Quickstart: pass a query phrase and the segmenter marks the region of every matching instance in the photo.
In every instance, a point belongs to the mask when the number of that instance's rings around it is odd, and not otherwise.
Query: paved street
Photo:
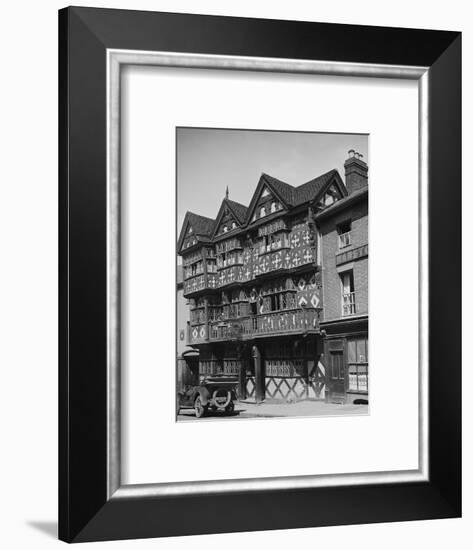
[[[219,411],[214,413],[210,410],[207,415],[201,419],[197,419],[193,409],[181,409],[178,417],[178,421],[208,421],[250,418],[298,417],[315,416],[330,416],[363,415],[368,414],[368,405],[349,405],[329,404],[319,401],[304,401],[296,403],[264,403],[260,404],[241,402],[237,401],[235,404],[235,411],[231,415],[227,415]]]

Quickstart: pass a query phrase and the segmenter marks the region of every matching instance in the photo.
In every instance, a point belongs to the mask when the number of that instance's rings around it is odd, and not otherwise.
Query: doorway
[[[343,350],[334,350],[329,352],[329,386],[330,402],[345,402],[345,376],[344,355]]]

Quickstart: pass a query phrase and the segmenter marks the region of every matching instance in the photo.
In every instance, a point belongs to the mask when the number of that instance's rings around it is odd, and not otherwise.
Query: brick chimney
[[[348,194],[350,194],[363,188],[368,185],[368,166],[362,159],[363,155],[352,149],[348,152],[349,158],[344,162],[345,172],[345,183],[347,188]]]

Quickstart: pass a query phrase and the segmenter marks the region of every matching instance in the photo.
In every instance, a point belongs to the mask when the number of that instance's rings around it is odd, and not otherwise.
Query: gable
[[[266,174],[263,174],[258,185],[249,207],[249,217],[248,221],[250,224],[269,215],[285,210],[288,210],[284,200],[274,187]],[[283,182],[279,182],[283,185],[288,185]]]
[[[320,208],[324,208],[330,206],[345,197],[345,194],[335,180],[331,185],[328,185],[321,195],[317,203]]]
[[[217,221],[218,225],[216,230],[215,235],[220,235],[231,231],[238,228],[240,225],[234,214],[233,214],[228,206],[224,206],[223,210]]]
[[[247,207],[239,203],[226,198],[222,202],[214,226],[213,237],[225,234],[237,229],[243,226],[246,220]]]
[[[178,252],[180,252],[195,245],[200,241],[208,241],[213,231],[214,221],[210,218],[198,215],[191,212],[187,212],[183,222],[177,245]]]
[[[280,200],[271,192],[267,189],[266,187],[264,191],[256,202],[253,214],[251,221],[255,221],[258,219],[264,218],[270,214],[283,210],[283,206]]]
[[[179,241],[179,245],[178,247],[179,251],[184,251],[184,250],[193,246],[197,244],[197,237],[194,229],[191,224],[189,220],[186,220],[185,224],[183,225],[183,229]]]
[[[340,192],[336,186],[337,185],[331,185],[325,192],[321,198],[321,201],[324,206],[328,206],[334,203],[342,198]]]

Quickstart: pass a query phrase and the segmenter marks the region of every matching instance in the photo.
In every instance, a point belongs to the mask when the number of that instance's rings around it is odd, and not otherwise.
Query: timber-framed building
[[[183,276],[182,291],[189,308],[186,344],[198,352],[198,361],[193,362],[200,376],[223,373],[239,377],[239,398],[259,401],[317,399],[344,402],[368,396],[367,338],[368,330],[367,273],[367,232],[368,168],[359,155],[352,150],[345,164],[345,183],[335,169],[296,187],[263,173],[248,206],[230,200],[227,192],[215,219],[187,211],[179,236],[177,250],[182,259]]]

